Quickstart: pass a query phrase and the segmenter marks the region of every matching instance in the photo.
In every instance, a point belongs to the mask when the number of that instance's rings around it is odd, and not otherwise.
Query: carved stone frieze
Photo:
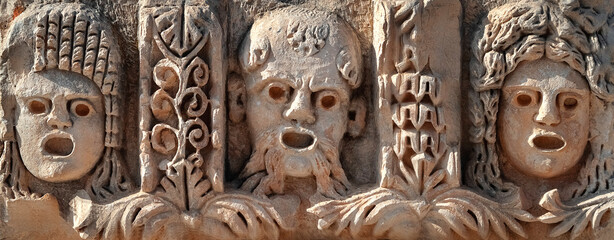
[[[461,162],[459,156],[459,108],[460,64],[456,59],[460,59],[459,3],[447,1],[413,1],[407,2],[377,1],[375,5],[374,30],[378,78],[377,102],[378,128],[380,136],[380,175],[379,188],[341,201],[332,201],[319,204],[309,209],[322,218],[318,223],[320,229],[335,228],[338,235],[347,229],[352,237],[356,238],[366,234],[378,238],[407,239],[409,235],[413,238],[452,238],[456,236],[469,238],[476,233],[483,238],[488,237],[492,229],[499,237],[506,238],[508,234],[506,228],[521,236],[527,236],[518,220],[532,221],[533,216],[517,208],[516,202],[500,204],[461,187]],[[433,33],[430,29],[445,29]],[[419,45],[428,42],[426,46]],[[435,11],[440,13],[431,15]]]
[[[609,239],[612,226],[614,171],[614,5],[612,0],[207,0],[98,0],[76,1],[50,0],[5,0],[0,3],[0,239]]]

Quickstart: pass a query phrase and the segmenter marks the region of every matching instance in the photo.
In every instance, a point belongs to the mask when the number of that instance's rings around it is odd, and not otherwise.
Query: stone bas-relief
[[[339,239],[570,239],[606,239],[610,228],[612,205],[612,90],[614,9],[608,0],[557,1],[543,0],[496,1],[469,0],[285,1],[170,1],[160,0],[138,1],[29,4],[18,0],[0,4],[0,101],[0,239]],[[375,167],[376,177],[355,176],[355,169]],[[138,17],[116,16],[118,9]],[[366,148],[377,150],[363,156],[356,154]]]
[[[104,145],[104,113],[103,96],[98,87],[93,82],[76,74],[48,70],[43,73],[32,73],[19,81],[15,90],[19,112],[16,121],[16,136],[23,163],[27,170],[35,177],[48,182],[63,182],[79,179],[89,172],[102,156]],[[91,130],[90,134],[82,134]]]
[[[3,42],[2,65],[4,73],[2,81],[2,104],[3,122],[2,131],[3,149],[0,161],[1,183],[3,204],[7,213],[3,219],[8,226],[0,232],[9,238],[28,237],[40,237],[50,234],[72,238],[76,237],[75,232],[66,232],[67,226],[62,216],[69,214],[68,199],[77,192],[81,192],[88,198],[98,202],[108,202],[127,194],[133,189],[131,181],[127,176],[119,153],[121,146],[121,90],[123,86],[119,48],[110,26],[92,9],[80,4],[53,4],[46,6],[38,6],[36,11],[27,11],[13,21]],[[19,233],[23,228],[23,221],[39,222],[44,228],[34,229],[28,234]],[[27,211],[19,218],[11,218],[18,211]],[[40,222],[46,217],[50,219],[50,223]]]
[[[558,3],[537,1],[508,4],[492,10],[480,26],[481,30],[472,44],[473,49],[471,80],[472,90],[469,94],[472,127],[469,132],[473,146],[468,168],[465,176],[468,184],[501,201],[516,199],[542,222],[551,225],[542,229],[551,237],[567,236],[573,238],[579,237],[585,230],[598,232],[610,221],[605,214],[611,210],[611,204],[608,199],[612,174],[609,168],[611,149],[611,94],[612,54],[611,46],[613,39],[611,10],[597,8],[580,1],[565,1]]]
[[[461,186],[461,162],[459,156],[459,107],[460,68],[458,60],[460,56],[460,39],[459,24],[460,6],[458,2],[442,1],[413,1],[407,2],[377,1],[375,5],[374,24],[374,45],[376,49],[378,82],[377,103],[378,132],[380,136],[380,179],[378,188],[345,199],[322,202],[308,209],[320,218],[318,228],[324,230],[333,230],[338,237],[400,239],[506,238],[511,234],[528,237],[520,222],[535,220],[529,213],[518,208],[516,202],[499,203]],[[432,11],[445,12],[446,14],[431,15]],[[429,42],[431,47],[420,45]]]
[[[350,185],[339,160],[340,142],[348,129],[350,135],[357,136],[364,126],[365,107],[360,98],[352,99],[352,89],[358,88],[362,80],[362,58],[358,40],[352,29],[340,19],[334,15],[316,11],[308,11],[297,8],[287,8],[270,13],[255,21],[240,50],[240,62],[244,70],[247,101],[245,105],[246,118],[249,128],[254,151],[240,176],[246,179],[241,187],[262,196],[284,193],[286,177],[308,178],[315,177],[318,193],[330,198],[339,198],[346,193]]]
[[[500,134],[502,153],[513,167],[526,174],[541,178],[551,178],[564,174],[573,169],[584,154],[589,135],[589,128],[590,92],[587,83],[580,74],[562,63],[540,59],[529,63],[522,63],[507,78],[502,88],[500,115],[501,121],[497,124]]]
[[[141,1],[140,5],[139,22],[143,34],[139,35],[140,53],[140,106],[139,121],[140,133],[141,192],[104,205],[94,203],[78,196],[72,207],[85,214],[76,215],[74,228],[85,238],[102,239],[184,239],[247,239],[279,238],[281,230],[290,228],[270,202],[245,194],[226,191],[224,184],[223,167],[225,148],[226,113],[224,104],[226,71],[224,37],[221,23],[225,21],[216,11],[218,5],[214,2],[197,2],[163,3],[156,1]]]
[[[3,109],[7,124],[14,124],[14,133],[9,125],[4,136],[16,138],[18,153],[12,155],[21,159],[10,159],[16,162],[21,160],[26,168],[35,178],[53,183],[77,180],[84,177],[98,164],[99,167],[86,188],[97,198],[104,199],[115,193],[128,190],[128,178],[124,177],[118,152],[121,145],[120,126],[121,80],[119,48],[113,36],[109,25],[98,19],[94,12],[81,5],[74,5],[79,10],[65,10],[62,5],[42,7],[43,13],[28,12],[16,19],[8,33],[3,54],[7,76],[6,80],[13,84],[14,88],[6,88],[3,94]],[[26,182],[10,181],[14,184],[11,190],[26,192],[30,191]],[[24,58],[16,58],[11,55],[21,54]],[[15,172],[5,176],[19,177]],[[14,104],[14,108],[9,108],[10,104]],[[20,171],[14,167],[12,171]],[[11,97],[16,101],[11,103]],[[33,30],[25,31],[28,27]]]

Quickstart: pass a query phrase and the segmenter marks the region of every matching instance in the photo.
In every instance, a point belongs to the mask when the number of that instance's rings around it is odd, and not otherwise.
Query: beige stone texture
[[[0,239],[28,239],[611,239],[614,198],[614,0],[104,0],[1,0],[0,5]]]

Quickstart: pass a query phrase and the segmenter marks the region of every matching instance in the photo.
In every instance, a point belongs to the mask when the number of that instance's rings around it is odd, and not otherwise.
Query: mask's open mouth
[[[546,135],[538,135],[533,137],[529,142],[532,146],[539,149],[543,151],[552,151],[550,152],[558,151],[565,147],[566,143],[560,135],[556,134],[550,134]]]
[[[63,157],[68,156],[73,152],[74,146],[73,140],[63,134],[61,135],[56,135],[48,137],[44,143],[43,148],[47,155],[59,156]]]
[[[288,128],[290,129],[285,129],[281,135],[281,142],[286,146],[290,148],[298,149],[299,150],[311,148],[315,142],[315,135],[310,131],[305,129],[301,129],[297,131],[296,129]]]

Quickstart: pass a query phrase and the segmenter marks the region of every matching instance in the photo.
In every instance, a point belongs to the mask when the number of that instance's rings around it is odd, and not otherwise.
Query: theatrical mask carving
[[[598,4],[578,1],[522,1],[517,3],[510,3],[493,9],[483,21],[472,44],[471,77],[472,88],[469,92],[469,107],[471,126],[468,132],[473,146],[465,173],[466,184],[490,197],[503,201],[518,199],[523,203],[517,206],[537,215],[536,219],[544,223],[553,224],[551,230],[543,232],[551,237],[558,237],[567,233],[573,239],[586,232],[587,225],[595,234],[606,221],[604,214],[612,208],[607,196],[611,190],[612,172],[609,168],[611,161],[611,103],[614,99],[611,77],[613,73],[611,45],[614,41],[612,33],[612,18],[602,9],[597,8]]]
[[[341,238],[349,235],[354,239],[366,238],[383,239],[473,239],[479,237],[485,239],[501,237],[505,239],[511,231],[521,236],[527,236],[519,220],[533,220],[529,213],[515,208],[516,202],[495,202],[479,195],[461,186],[461,162],[458,142],[461,129],[459,121],[461,103],[458,99],[461,80],[459,60],[461,56],[461,37],[460,26],[461,2],[445,0],[425,1],[393,1],[379,0],[374,2],[374,35],[373,46],[376,52],[377,68],[377,98],[374,102],[380,143],[380,170],[379,187],[341,200],[332,200],[318,203],[307,210],[318,216],[318,228],[323,231],[329,229]]]
[[[523,172],[537,177],[550,178],[566,173],[576,165],[583,155],[588,141],[589,129],[590,90],[586,81],[578,72],[570,68],[566,64],[543,59],[527,63],[522,63],[507,77],[502,89],[502,98],[498,126],[500,134],[502,153],[513,166]]]
[[[97,86],[90,80],[79,74],[54,70],[50,70],[39,73],[31,73],[17,84],[16,92],[18,113],[16,119],[16,132],[17,140],[24,165],[34,176],[45,181],[56,182],[75,180],[81,178],[91,170],[101,157],[104,149],[104,107],[102,94]]]
[[[34,11],[27,11],[15,19],[7,35],[2,57],[8,76],[2,80],[14,86],[2,90],[3,123],[14,128],[8,126],[4,136],[4,151],[2,157],[2,186],[10,190],[5,192],[10,198],[28,195],[31,190],[28,183],[34,180],[23,171],[24,167],[34,178],[53,183],[69,182],[86,178],[88,192],[93,198],[101,200],[131,189],[130,181],[124,172],[118,152],[121,146],[120,100],[121,80],[119,47],[113,37],[110,25],[105,23],[94,11],[81,4],[50,4]]]
[[[591,155],[590,141],[599,141],[602,137],[591,136],[590,132],[596,133],[597,128],[591,125],[596,119],[590,108],[609,101],[612,97],[599,71],[607,71],[607,68],[599,67],[595,59],[602,52],[596,42],[586,41],[587,37],[595,37],[602,23],[596,22],[591,26],[589,22],[574,20],[578,17],[571,6],[580,4],[573,1],[558,5],[545,2],[528,3],[524,6],[512,4],[503,8],[511,11],[493,10],[487,19],[491,20],[475,45],[473,64],[475,68],[472,83],[474,91],[470,95],[473,114],[484,118],[473,118],[472,140],[475,144],[468,177],[470,185],[475,185],[493,195],[500,195],[512,186],[500,180],[499,169],[505,168],[503,175],[513,177],[508,166],[531,177],[548,179],[578,172],[569,170],[586,164]],[[504,34],[498,26],[511,23],[511,29],[525,29]],[[508,19],[508,14],[517,14],[512,20]],[[501,152],[497,152],[497,145],[501,147]]]
[[[315,176],[318,192],[329,197],[338,197],[346,192],[350,184],[339,161],[340,143],[347,131],[351,135],[358,135],[364,125],[364,103],[352,98],[352,90],[359,87],[362,78],[361,53],[356,35],[348,25],[336,16],[322,12],[301,10],[296,8],[289,8],[272,12],[257,20],[244,40],[240,52],[240,62],[243,68],[247,95],[246,120],[250,129],[253,153],[240,177],[245,179],[242,189],[251,190],[258,195],[267,195],[284,192],[285,176],[302,178]]]
[[[575,239],[609,239],[614,201],[614,10],[610,0],[383,0],[364,1],[200,0],[176,1],[165,0],[87,1],[0,1],[0,239],[417,239]],[[139,191],[133,191],[132,178],[139,178]]]

